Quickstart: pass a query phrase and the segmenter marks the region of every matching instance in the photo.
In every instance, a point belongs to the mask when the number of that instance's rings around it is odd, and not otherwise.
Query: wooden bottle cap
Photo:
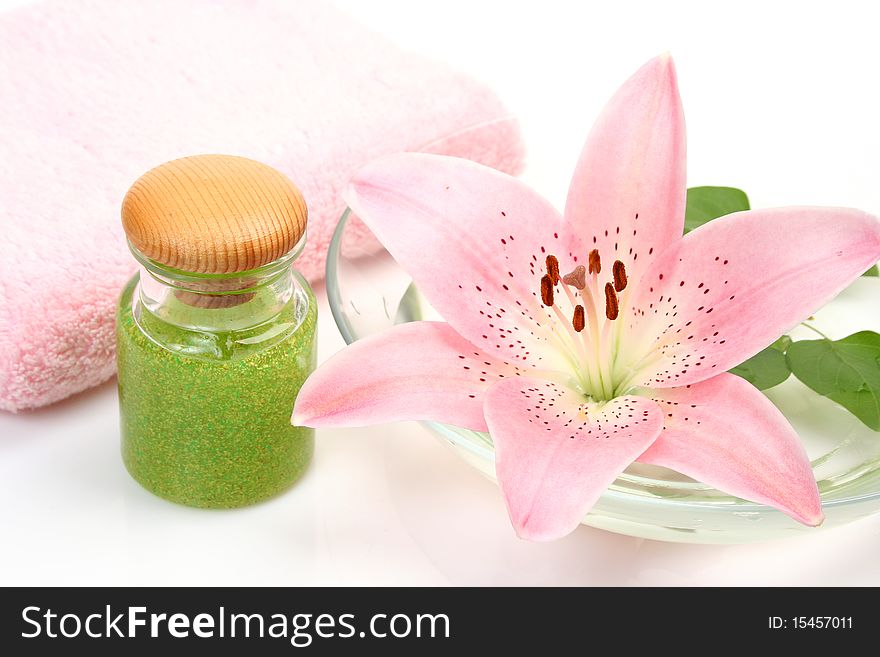
[[[289,252],[304,234],[307,222],[307,208],[301,193],[287,177],[269,166],[246,158],[226,155],[197,155],[167,162],[145,173],[129,189],[122,203],[122,224],[129,241],[143,255],[165,266],[193,273],[225,274],[250,270],[268,264]]]

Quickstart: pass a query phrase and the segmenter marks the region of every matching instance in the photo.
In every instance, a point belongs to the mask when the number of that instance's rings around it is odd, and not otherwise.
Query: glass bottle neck
[[[247,330],[272,321],[285,309],[300,289],[300,279],[290,266],[299,254],[305,241],[304,237],[295,249],[281,258],[258,269],[230,274],[196,274],[168,268],[145,257],[132,246],[131,250],[141,267],[136,302],[146,311],[162,322],[188,330],[214,333]]]

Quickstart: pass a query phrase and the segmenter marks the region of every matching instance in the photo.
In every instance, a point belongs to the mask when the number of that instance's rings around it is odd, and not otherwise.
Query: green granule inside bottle
[[[183,329],[139,308],[132,312],[132,299],[137,277],[124,288],[117,318],[117,348],[123,461],[131,475],[147,489],[168,500],[196,507],[227,508],[248,505],[273,496],[291,485],[305,471],[314,450],[314,430],[291,426],[290,419],[295,397],[315,364],[316,303],[308,287],[269,321],[246,330],[217,332]],[[199,316],[214,311],[193,307],[174,299],[170,311],[187,326],[199,326]],[[258,294],[226,310],[225,325],[235,326],[235,319],[256,311],[263,298]]]

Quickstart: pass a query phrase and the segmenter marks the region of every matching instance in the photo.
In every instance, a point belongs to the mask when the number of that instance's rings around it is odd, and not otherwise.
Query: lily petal
[[[375,423],[409,420],[434,420],[481,431],[487,430],[482,411],[484,393],[490,386],[507,377],[517,377],[517,369],[479,351],[444,322],[414,322],[396,326],[386,331],[355,342],[332,357],[307,379],[296,400],[292,422],[299,426],[322,427],[362,426]]]
[[[428,154],[403,153],[378,159],[359,171],[346,190],[345,200],[414,280],[427,299],[455,330],[478,348],[518,365],[546,368],[562,367],[562,362],[553,362],[558,351],[547,347],[555,343],[550,312],[541,304],[540,289],[547,254],[562,251],[560,215],[550,204],[516,178],[464,159]]]
[[[857,210],[830,208],[781,208],[732,214],[704,225],[669,247],[652,263],[630,298],[622,342],[633,361],[629,365],[635,384],[654,388],[684,385],[704,380],[749,358],[834,297],[880,258],[880,220]]]
[[[772,506],[811,526],[818,526],[824,518],[816,482],[802,443],[785,417],[769,400],[748,382],[732,374],[722,373],[716,377],[688,387],[647,391],[666,413],[665,427],[657,441],[640,457],[639,461],[671,468],[702,482],[741,498]]]
[[[653,442],[663,428],[662,412],[653,401],[638,397],[620,397],[601,405],[586,402],[577,392],[549,380],[521,377],[496,384],[486,393],[485,414],[496,452],[496,472],[514,528],[520,537],[538,541],[547,541],[561,537],[574,530],[601,494],[629,464]]]
[[[655,255],[683,234],[686,196],[686,141],[684,120],[673,61],[667,54],[648,62],[623,85],[606,106],[590,133],[572,179],[565,209],[566,230],[575,235],[581,254],[597,247],[609,270],[612,261],[619,259],[624,263],[631,279],[636,278]]]

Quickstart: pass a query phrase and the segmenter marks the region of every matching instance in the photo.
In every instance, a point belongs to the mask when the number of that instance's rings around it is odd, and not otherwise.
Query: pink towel
[[[107,380],[114,372],[114,311],[119,289],[135,270],[120,227],[119,206],[126,189],[142,172],[166,160],[194,153],[236,153],[275,165],[299,184],[310,206],[309,245],[298,265],[311,280],[322,277],[324,255],[337,219],[344,207],[338,192],[353,172],[372,158],[394,151],[425,149],[468,157],[513,173],[521,167],[522,147],[516,124],[488,88],[437,63],[403,52],[322,2],[270,0],[69,0],[43,3],[0,15],[0,409],[12,411],[46,405]]]

